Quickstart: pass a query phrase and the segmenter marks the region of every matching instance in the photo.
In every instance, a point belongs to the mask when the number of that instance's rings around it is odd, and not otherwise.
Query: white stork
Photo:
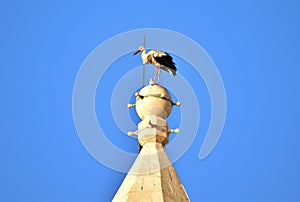
[[[141,57],[144,65],[145,64],[150,63],[154,65],[156,68],[156,72],[154,76],[154,83],[157,75],[158,77],[158,82],[159,84],[160,73],[160,69],[162,69],[168,72],[174,76],[176,75],[177,68],[176,67],[174,61],[173,63],[173,59],[168,53],[156,50],[152,50],[147,53],[146,54],[146,50],[144,46],[140,46],[136,52],[133,54],[135,55],[140,52],[142,52]]]

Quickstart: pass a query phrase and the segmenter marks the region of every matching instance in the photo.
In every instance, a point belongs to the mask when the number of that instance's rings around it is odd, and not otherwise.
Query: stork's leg
[[[158,68],[158,85],[160,82],[160,74],[161,70],[162,69]]]
[[[156,66],[156,71],[154,77],[153,81],[154,79],[154,83],[155,83],[156,77],[158,73],[158,68]]]

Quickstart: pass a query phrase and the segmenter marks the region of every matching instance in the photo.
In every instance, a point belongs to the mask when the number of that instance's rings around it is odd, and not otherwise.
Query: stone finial
[[[136,101],[135,105],[137,113],[142,120],[149,115],[155,115],[164,119],[168,117],[171,112],[173,103],[172,104],[172,99],[168,91],[163,87],[159,85],[150,85],[143,87],[136,95]]]

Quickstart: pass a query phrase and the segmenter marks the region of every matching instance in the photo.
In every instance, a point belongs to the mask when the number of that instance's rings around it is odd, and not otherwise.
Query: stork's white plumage
[[[133,54],[135,55],[140,52],[142,52],[141,57],[144,65],[145,64],[150,63],[154,65],[156,68],[156,72],[154,76],[154,82],[156,78],[157,75],[158,77],[158,82],[159,84],[160,70],[161,69],[162,69],[168,72],[174,76],[176,75],[177,68],[176,67],[174,61],[173,63],[173,59],[168,53],[157,50],[152,50],[147,53],[146,52],[146,48],[145,50],[144,46],[140,46],[136,52]]]

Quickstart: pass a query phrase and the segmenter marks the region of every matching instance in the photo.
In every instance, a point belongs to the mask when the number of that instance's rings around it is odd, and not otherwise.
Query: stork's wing
[[[167,55],[167,53],[157,50],[151,50],[151,52],[150,50],[148,54],[152,54],[154,58],[155,57],[162,57]]]
[[[173,59],[168,53],[156,50],[152,50],[152,51],[148,52],[153,55],[154,59],[160,64],[161,64],[161,68],[166,71],[175,76],[176,74],[177,69],[174,62],[173,63]]]

